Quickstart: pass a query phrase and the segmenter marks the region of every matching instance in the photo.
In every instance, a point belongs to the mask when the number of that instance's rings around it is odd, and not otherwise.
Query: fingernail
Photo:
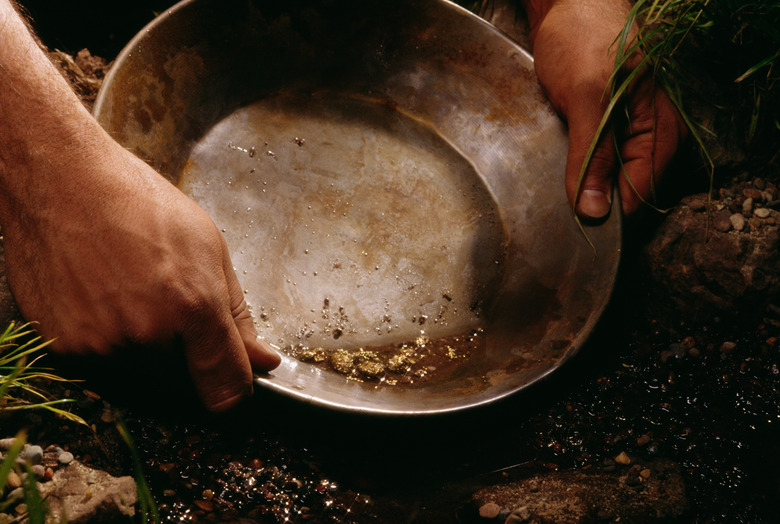
[[[582,192],[578,201],[577,210],[578,214],[585,217],[597,219],[605,217],[609,213],[611,206],[611,197],[609,194],[599,190],[587,189]]]

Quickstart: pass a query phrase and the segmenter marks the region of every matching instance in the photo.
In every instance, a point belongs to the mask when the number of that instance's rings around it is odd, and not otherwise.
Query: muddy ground
[[[780,301],[778,297],[778,239],[780,170],[770,162],[726,154],[716,174],[714,200],[705,198],[709,181],[693,153],[673,170],[666,197],[674,204],[667,216],[649,213],[626,226],[624,255],[615,294],[598,328],[576,358],[547,381],[522,394],[486,408],[462,414],[414,420],[358,417],[314,409],[260,390],[249,403],[230,415],[215,417],[200,410],[184,384],[155,390],[150,375],[165,375],[153,365],[131,371],[118,387],[95,378],[67,389],[82,403],[75,409],[93,425],[98,439],[90,431],[39,413],[0,421],[5,434],[27,426],[31,441],[67,447],[80,461],[124,475],[133,473],[129,454],[116,433],[116,414],[123,416],[137,445],[146,476],[164,522],[681,522],[775,522],[780,484]],[[81,370],[53,360],[61,372],[79,379]]]

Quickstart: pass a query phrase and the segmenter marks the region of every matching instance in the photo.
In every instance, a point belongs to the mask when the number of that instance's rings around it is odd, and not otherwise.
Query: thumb
[[[249,360],[253,368],[258,370],[267,371],[274,369],[281,363],[281,358],[269,345],[258,337],[249,308],[244,297],[242,289],[226,253],[227,263],[224,268],[230,300],[232,316],[240,337],[243,342]]]

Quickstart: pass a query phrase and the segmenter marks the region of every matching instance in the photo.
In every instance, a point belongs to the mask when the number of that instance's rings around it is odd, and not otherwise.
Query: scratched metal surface
[[[279,369],[258,378],[256,383],[301,400],[336,409],[381,414],[415,415],[447,412],[486,404],[528,387],[564,363],[582,346],[610,297],[619,258],[621,227],[618,212],[600,226],[579,228],[562,190],[567,141],[565,130],[538,87],[530,55],[484,21],[450,3],[441,0],[358,2],[306,1],[290,2],[187,0],[157,18],[126,47],[107,77],[94,109],[97,118],[109,132],[201,204],[223,230],[262,337],[279,347],[304,346],[331,350],[399,344],[423,334],[433,339],[481,329],[484,343],[446,373],[432,372],[412,386],[392,386],[384,381],[356,380],[286,355]]]

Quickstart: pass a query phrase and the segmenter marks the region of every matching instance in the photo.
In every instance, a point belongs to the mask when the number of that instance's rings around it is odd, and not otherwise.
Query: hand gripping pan
[[[348,411],[411,415],[449,412],[488,403],[525,388],[556,369],[581,347],[609,299],[619,259],[620,221],[617,211],[602,225],[580,229],[565,196],[563,180],[567,148],[565,129],[535,81],[532,58],[492,26],[453,4],[438,0],[400,1],[279,1],[185,0],[154,20],[126,47],[107,76],[95,107],[96,117],[111,134],[196,200],[222,229],[261,336],[285,353],[281,367],[256,379],[256,383],[307,402]]]

